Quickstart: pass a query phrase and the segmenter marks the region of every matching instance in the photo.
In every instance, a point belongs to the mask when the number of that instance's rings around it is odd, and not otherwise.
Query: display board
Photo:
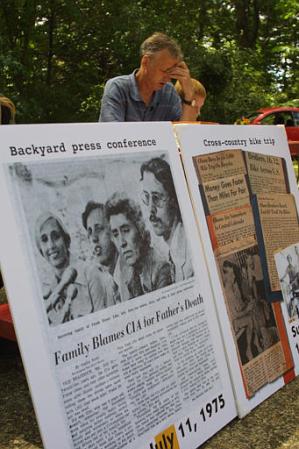
[[[283,301],[281,305],[286,326],[295,366],[296,375],[299,375],[299,242],[296,244],[288,247],[276,253],[275,258],[278,274],[281,285],[281,289],[283,297]]]
[[[45,449],[113,449],[196,448],[237,415],[204,256],[172,128],[169,123],[128,123],[123,124],[18,125],[1,128],[0,174],[1,218],[1,269],[13,316],[15,328]]]
[[[175,126],[187,180],[206,256],[214,292],[214,296],[235,392],[239,416],[243,416],[284,384],[283,376],[288,379],[293,368],[293,362],[280,307],[281,293],[274,258],[275,251],[298,240],[298,193],[284,129],[279,127],[208,125],[182,125]]]

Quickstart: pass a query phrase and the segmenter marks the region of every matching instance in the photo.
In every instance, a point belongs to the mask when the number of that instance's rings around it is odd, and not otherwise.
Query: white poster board
[[[298,377],[299,371],[299,264],[298,266],[299,258],[299,241],[297,245],[292,245],[277,253],[275,257],[278,272],[281,284],[281,288],[283,297],[283,301],[281,305],[292,353],[295,366],[295,372]]]
[[[273,355],[268,354],[265,348],[273,350],[272,342],[265,343],[267,337],[255,332],[255,321],[261,317],[258,309],[265,308],[268,334],[273,327],[278,327],[277,316],[281,314],[280,305],[274,304],[276,324],[269,324],[271,319],[274,323],[273,313],[265,300],[255,302],[250,324],[244,314],[240,320],[235,312],[238,306],[236,292],[231,304],[228,299],[229,295],[225,277],[226,265],[231,272],[237,267],[243,281],[248,270],[247,260],[257,259],[261,270],[261,258],[258,252],[256,237],[257,232],[251,199],[251,191],[263,187],[266,192],[269,187],[280,195],[293,194],[298,208],[298,191],[284,129],[280,127],[179,124],[175,128],[180,147],[187,180],[208,265],[220,324],[236,398],[239,417],[243,417],[256,406],[285,384],[283,378],[275,378],[275,366],[270,367],[270,375],[266,383],[262,367],[258,362],[264,363],[261,357],[269,361]],[[280,338],[279,343],[284,352],[286,363],[281,371],[290,370],[292,365],[288,345],[284,346],[286,338]],[[246,307],[253,303],[251,291]],[[214,236],[209,232],[211,221],[213,225]],[[243,338],[243,350],[238,343]],[[245,276],[241,273],[245,267]],[[285,334],[284,329],[279,330]]]
[[[113,449],[196,448],[237,415],[202,248],[198,235],[172,127],[167,123],[129,123],[125,124],[89,124],[10,126],[1,128],[0,176],[1,216],[1,269],[44,446],[48,449]],[[162,167],[161,183],[147,168],[141,174],[141,167],[154,160]],[[109,208],[102,210],[97,203],[105,204],[109,198]]]

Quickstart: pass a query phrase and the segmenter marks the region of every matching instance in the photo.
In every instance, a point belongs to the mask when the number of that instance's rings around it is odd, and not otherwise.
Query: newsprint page
[[[298,377],[299,373],[299,240],[296,244],[288,246],[275,254],[275,258],[281,289],[283,296],[283,301],[281,305],[286,326],[291,348],[295,367],[295,372]]]
[[[270,280],[277,276],[274,261],[274,251],[284,243],[298,239],[298,224],[295,198],[292,193],[297,191],[292,165],[282,130],[274,127],[218,126],[197,126],[177,125],[176,129],[180,145],[187,178],[208,260],[208,265],[212,273],[216,302],[233,380],[237,401],[239,415],[243,416],[283,384],[282,376],[290,372],[294,366],[285,328],[281,326],[282,314],[279,302],[274,304],[271,297]],[[266,198],[272,200],[271,217],[268,216],[269,208],[264,212],[265,220],[261,220],[261,204],[265,204]],[[281,296],[276,282],[275,290],[279,300]]]
[[[1,268],[45,449],[195,449],[237,415],[205,261],[171,123],[122,124],[20,125],[1,128],[0,174],[1,216]]]

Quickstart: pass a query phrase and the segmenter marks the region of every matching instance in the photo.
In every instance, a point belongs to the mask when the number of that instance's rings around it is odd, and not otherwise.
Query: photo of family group
[[[284,250],[277,254],[276,259],[277,267],[280,278],[281,288],[284,300],[287,308],[288,316],[290,320],[299,318],[299,245],[295,244],[290,246]]]
[[[55,162],[22,164],[18,163],[10,165],[9,169],[16,200],[23,210],[18,217],[27,230],[30,249],[41,286],[44,306],[49,324],[55,326],[190,278],[194,275],[189,243],[185,231],[170,165],[165,154],[152,154],[112,156]]]
[[[219,264],[226,302],[232,327],[237,345],[242,365],[247,363],[259,355],[279,341],[277,327],[271,305],[266,300],[262,268],[257,245],[237,252],[224,257],[219,260]]]

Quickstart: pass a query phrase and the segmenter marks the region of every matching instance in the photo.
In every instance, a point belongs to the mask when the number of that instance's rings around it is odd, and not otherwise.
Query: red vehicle
[[[276,125],[280,124],[285,126],[286,132],[291,153],[292,157],[298,158],[299,154],[299,108],[295,107],[281,106],[283,107],[275,107],[263,108],[256,111],[247,115],[242,117],[242,119],[239,123],[270,125]]]

